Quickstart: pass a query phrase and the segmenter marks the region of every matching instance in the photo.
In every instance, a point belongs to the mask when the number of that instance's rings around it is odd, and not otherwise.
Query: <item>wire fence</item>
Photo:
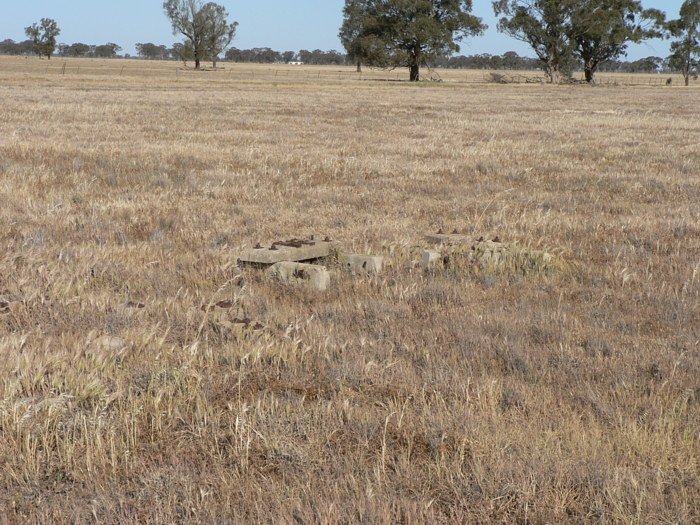
[[[41,61],[33,59],[0,60],[0,73],[8,73],[53,76],[95,76],[152,78],[193,81],[206,80],[229,81],[307,82],[373,81],[398,82],[408,80],[407,70],[386,70],[365,68],[359,73],[354,68],[338,66],[307,66],[240,64],[225,63],[216,68],[206,67],[198,71],[179,63],[169,62],[130,61],[82,59]],[[546,83],[545,77],[539,72],[530,72],[467,70],[434,70],[426,68],[422,77],[426,81],[475,84],[488,83],[521,84]],[[618,74],[600,73],[595,83],[601,85],[654,86],[678,85],[683,79],[678,75],[636,74]],[[577,75],[574,80],[583,83],[583,75]]]

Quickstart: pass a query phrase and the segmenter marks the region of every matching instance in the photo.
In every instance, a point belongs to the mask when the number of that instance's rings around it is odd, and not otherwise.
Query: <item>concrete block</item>
[[[268,274],[277,279],[281,282],[295,284],[307,284],[319,291],[324,291],[330,286],[330,275],[326,268],[322,266],[292,262],[277,262],[268,269]]]
[[[333,243],[322,241],[293,241],[278,243],[273,244],[271,248],[257,248],[245,251],[239,258],[239,262],[251,264],[272,265],[281,262],[297,262],[313,260],[323,258],[330,256]]]
[[[443,263],[443,257],[441,253],[437,251],[427,250],[423,252],[422,259],[422,265],[423,269],[427,270],[432,269],[437,267]]]
[[[460,234],[430,234],[425,236],[426,241],[432,244],[439,245],[457,246],[460,245],[468,244],[472,242],[468,236]]]
[[[381,273],[383,269],[384,258],[380,256],[375,256],[352,254],[341,254],[339,257],[339,262],[344,269],[353,273],[361,274],[376,275]]]

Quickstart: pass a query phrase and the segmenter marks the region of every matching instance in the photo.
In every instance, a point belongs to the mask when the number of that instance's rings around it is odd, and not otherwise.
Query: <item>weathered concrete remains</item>
[[[276,263],[269,268],[268,273],[273,277],[284,283],[299,284],[307,284],[319,291],[326,291],[330,284],[330,274],[324,266],[285,261]]]
[[[375,256],[352,254],[341,254],[339,257],[339,263],[344,269],[355,274],[359,274],[376,275],[382,273],[384,262],[384,258],[380,256]]]
[[[443,260],[443,256],[439,251],[429,250],[425,250],[422,255],[422,265],[423,269],[427,270],[435,268],[442,264]]]
[[[432,244],[441,245],[454,246],[467,244],[472,242],[471,238],[465,235],[459,234],[446,234],[438,233],[436,234],[429,234],[425,236],[426,241]]]
[[[452,234],[448,235],[439,234],[425,236],[427,241],[440,245],[439,251],[429,249],[422,254],[422,265],[424,269],[436,268],[441,265],[455,270],[461,268],[470,271],[476,271],[488,273],[517,273],[522,274],[547,272],[553,270],[557,265],[557,259],[550,253],[543,251],[521,246],[516,243],[508,243],[502,242],[497,238],[493,240],[485,240],[481,238],[474,241],[463,235]]]
[[[282,262],[299,262],[313,260],[323,258],[330,256],[333,243],[324,241],[307,241],[293,240],[273,244],[271,248],[256,248],[245,251],[239,258],[239,262],[250,264],[270,265]]]

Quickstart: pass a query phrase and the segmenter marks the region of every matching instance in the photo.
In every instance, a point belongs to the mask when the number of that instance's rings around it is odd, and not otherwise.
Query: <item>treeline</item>
[[[228,60],[237,62],[329,64],[338,65],[352,63],[360,71],[363,66],[389,69],[408,68],[410,81],[419,81],[421,67],[500,69],[542,69],[551,83],[570,82],[574,71],[582,69],[587,82],[594,83],[597,71],[659,71],[664,68],[681,72],[687,84],[700,73],[700,0],[684,0],[679,11],[679,18],[669,20],[662,10],[645,8],[639,0],[491,0],[500,32],[529,45],[536,58],[521,57],[513,51],[500,56],[490,55],[457,56],[463,38],[482,35],[487,28],[482,19],[472,14],[472,2],[452,0],[345,0],[339,38],[347,54],[335,51],[307,50],[278,52],[266,47],[246,50],[231,48],[239,23],[230,19],[227,8],[214,2],[202,0],[165,0],[162,6],[175,35],[181,35],[184,41],[170,47],[149,43],[137,44],[137,54],[142,58],[194,61],[195,69],[200,69],[202,61],[210,61],[215,68],[222,55]],[[56,44],[61,31],[55,19],[43,18],[24,29],[29,41],[17,43],[7,40],[3,42],[0,53],[24,54],[31,52],[50,60],[58,48],[58,56],[90,56],[110,58],[118,56],[119,46],[112,43],[95,46],[83,44]],[[671,55],[665,59],[650,57],[629,63],[621,61],[630,44],[639,44],[654,38],[672,38]]]
[[[239,49],[232,48],[227,51],[225,56],[228,61],[244,63],[280,63],[301,62],[305,64],[320,65],[343,65],[348,63],[346,54],[334,50],[324,51],[318,49],[311,51],[307,50],[278,52],[268,48]]]
[[[57,48],[57,55],[61,57],[82,57],[105,58],[116,58],[122,49],[119,45],[112,43],[108,43],[100,45],[92,45],[81,43],[74,43],[72,44],[59,44]]]
[[[433,66],[448,69],[475,69],[498,70],[504,69],[513,70],[533,70],[539,68],[539,61],[533,58],[520,56],[515,51],[510,51],[500,55],[482,54],[466,56],[462,55],[447,57],[440,57],[435,60]]]
[[[346,54],[333,50],[325,51],[321,50],[277,51],[267,47],[263,48],[242,49],[232,48],[226,51],[224,59],[231,62],[246,63],[260,63],[265,64],[299,62],[315,65],[343,65],[348,63]],[[57,44],[56,49],[52,56],[65,57],[128,58],[134,58],[129,54],[120,55],[121,46],[111,43],[100,45],[93,45],[81,43]],[[191,60],[193,53],[190,47],[182,43],[176,43],[171,46],[151,43],[137,43],[135,47],[136,51],[136,58],[151,60]],[[34,42],[29,39],[18,43],[11,39],[0,41],[0,55],[30,55],[35,53]]]
[[[334,50],[326,51],[321,50],[279,51],[266,47],[247,49],[241,49],[233,47],[225,52],[224,57],[226,61],[241,63],[257,63],[266,64],[300,62],[315,65],[343,65],[347,63],[347,56],[343,53]],[[191,60],[192,50],[182,44],[176,44],[171,47],[150,43],[140,43],[136,45],[137,56],[144,59],[157,60]]]
[[[34,44],[31,40],[27,40],[20,42],[16,42],[11,39],[7,39],[0,42],[0,54],[5,55],[29,55],[34,53]]]
[[[677,69],[673,66],[672,59],[652,56],[633,61],[610,60],[601,63],[598,70],[603,72],[626,73],[651,73],[676,71]]]
[[[54,55],[61,57],[81,57],[104,58],[116,58],[121,56],[118,53],[123,49],[118,45],[113,43],[108,43],[100,45],[93,45],[81,43],[74,43],[72,44],[58,44],[55,51]],[[35,53],[33,40],[27,40],[20,42],[16,42],[11,39],[0,41],[0,54],[5,55],[29,55]]]
[[[285,64],[296,62],[313,65],[351,65],[348,55],[335,50],[325,51],[319,50],[277,51],[267,47],[247,49],[230,48],[225,54],[225,61],[238,63]],[[539,59],[520,55],[512,50],[501,55],[479,54],[466,56],[462,55],[437,59],[432,66],[445,69],[474,69],[527,71],[540,69]],[[602,63],[599,70],[604,72],[627,73],[652,73],[670,70],[668,60],[658,57],[648,57],[639,60],[631,61],[612,60]],[[129,54],[120,55],[121,47],[116,44],[91,45],[80,43],[58,44],[56,55],[62,57],[131,58]],[[191,60],[191,54],[182,43],[177,43],[172,46],[150,43],[139,43],[135,45],[138,58],[150,60]],[[32,41],[16,42],[9,39],[0,42],[0,55],[32,55]]]
[[[500,55],[482,54],[466,56],[461,55],[436,59],[434,66],[445,69],[467,69],[500,70],[529,71],[541,69],[540,59],[518,55],[516,52],[510,51]],[[616,60],[603,61],[597,69],[602,72],[617,73],[646,73],[669,72],[675,70],[669,58],[651,56],[632,61]],[[584,67],[584,63],[577,63],[574,69],[582,71]]]

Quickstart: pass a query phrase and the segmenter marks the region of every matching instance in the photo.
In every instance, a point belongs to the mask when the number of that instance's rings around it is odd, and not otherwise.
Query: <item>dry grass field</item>
[[[699,87],[498,85],[462,82],[450,72],[445,83],[378,82],[319,67],[317,78],[280,68],[228,66],[223,72],[177,72],[172,64],[124,62],[131,70],[100,71],[101,61],[70,62],[83,71],[47,70],[47,61],[0,58],[0,523],[279,523],[283,524],[564,523],[700,523],[700,96]],[[237,254],[246,246],[315,233],[330,236],[357,251],[388,255],[392,265],[379,277],[356,277],[336,271],[328,293],[281,286],[255,270],[237,267]],[[441,229],[547,248],[567,263],[554,273],[485,275],[444,270],[427,273],[415,264],[425,233]],[[250,329],[234,330],[230,321],[250,318]]]

